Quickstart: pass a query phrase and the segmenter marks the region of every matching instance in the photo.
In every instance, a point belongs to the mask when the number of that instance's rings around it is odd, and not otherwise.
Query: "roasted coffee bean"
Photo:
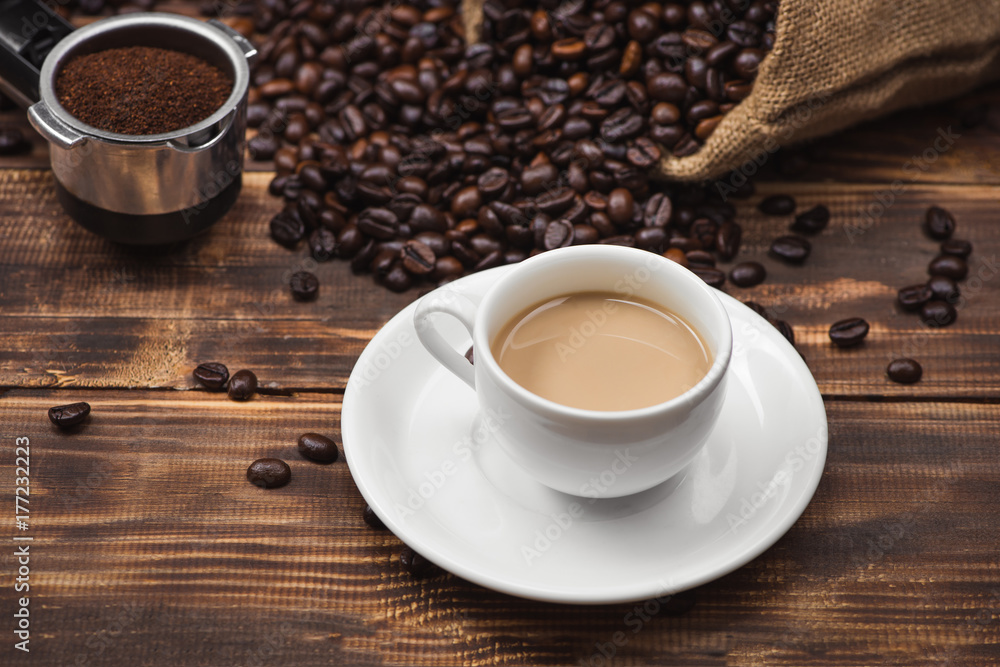
[[[568,246],[572,244],[574,236],[574,229],[572,224],[565,220],[556,220],[549,223],[546,228],[544,236],[544,249],[549,250]]]
[[[684,251],[678,248],[669,248],[663,253],[663,257],[675,262],[686,268],[688,267],[688,263],[686,255]]]
[[[325,227],[319,227],[312,232],[308,242],[312,258],[319,262],[323,262],[328,261],[335,256],[337,245],[337,236],[332,230]]]
[[[400,556],[400,562],[407,572],[414,577],[421,578],[426,576],[433,572],[435,568],[434,564],[408,546],[404,546]]]
[[[726,276],[723,271],[711,267],[697,266],[690,266],[689,269],[710,286],[716,288],[720,288],[725,284]]]
[[[323,435],[311,432],[303,434],[298,438],[297,447],[300,454],[306,458],[319,463],[329,464],[338,460],[339,452],[337,445],[333,440]]]
[[[924,305],[921,309],[921,318],[926,325],[934,327],[943,327],[952,324],[957,318],[957,311],[951,303],[939,300],[932,300]]]
[[[832,342],[841,348],[853,346],[862,342],[867,335],[869,330],[869,324],[862,318],[855,317],[838,321],[832,325],[829,330],[829,336]]]
[[[409,289],[413,285],[411,276],[403,267],[401,263],[397,262],[390,269],[382,279],[382,283],[389,289],[396,292],[403,292]]]
[[[277,214],[271,219],[269,228],[271,237],[279,244],[291,249],[294,249],[305,236],[306,230],[304,222],[296,215],[287,211],[282,211]]]
[[[484,196],[491,198],[500,195],[508,186],[510,182],[509,172],[505,169],[498,167],[493,167],[481,174],[477,179],[477,183],[480,193]]]
[[[917,361],[910,358],[899,358],[890,362],[887,367],[887,374],[890,380],[903,384],[911,384],[919,381],[922,376],[922,367]]]
[[[232,375],[229,383],[228,394],[229,398],[235,400],[244,401],[249,399],[253,396],[257,389],[258,385],[257,377],[252,371],[246,370],[241,370]]]
[[[208,389],[214,391],[219,391],[224,389],[229,380],[229,372],[226,366],[217,362],[207,362],[198,365],[192,373],[195,379],[202,385]]]
[[[739,287],[753,287],[763,282],[766,278],[766,269],[761,263],[751,261],[740,263],[734,266],[730,272],[729,278],[732,283]]]
[[[811,234],[816,234],[823,230],[829,223],[830,215],[829,211],[826,206],[821,205],[817,205],[812,208],[796,216],[795,220],[790,227],[791,230],[798,233]]]
[[[971,243],[967,240],[949,239],[942,242],[940,246],[941,253],[958,257],[966,260],[972,252],[973,248]]]
[[[695,153],[700,149],[701,144],[690,134],[685,134],[674,146],[672,152],[673,155],[677,157],[686,157]]]
[[[386,530],[386,525],[370,506],[366,504],[363,513],[363,521],[370,527],[376,530]]]
[[[670,221],[673,209],[672,203],[669,197],[663,193],[656,193],[649,197],[645,206],[643,221],[647,227],[653,227],[666,228]]]
[[[394,238],[398,230],[398,218],[389,208],[371,207],[365,209],[358,218],[357,225],[359,230],[370,237],[380,240],[387,241]]]
[[[788,195],[779,194],[770,196],[761,201],[758,207],[760,211],[767,215],[776,216],[783,216],[790,215],[795,212],[796,204],[794,198]]]
[[[432,272],[436,265],[436,257],[434,251],[422,242],[415,240],[410,240],[405,244],[400,252],[403,268],[411,274],[420,276],[428,274]]]
[[[319,280],[313,273],[305,271],[299,271],[292,274],[289,281],[289,284],[293,298],[297,301],[303,302],[315,300],[318,296],[319,284]]]
[[[794,236],[786,236],[777,238],[773,241],[770,247],[770,253],[775,257],[791,264],[801,264],[807,259],[811,251],[811,244],[805,239]]]
[[[616,188],[610,192],[608,198],[607,213],[613,223],[620,225],[627,223],[632,219],[634,211],[634,199],[632,194],[627,188]]]
[[[786,321],[781,319],[772,321],[772,324],[778,331],[791,345],[795,346],[794,328]]]
[[[273,458],[260,458],[251,463],[247,470],[246,476],[249,482],[261,488],[276,488],[288,484],[291,478],[291,470],[287,463],[279,459]]]
[[[899,289],[897,299],[898,303],[904,310],[913,311],[917,310],[933,298],[934,295],[930,287],[925,284],[913,285]]]
[[[686,253],[689,266],[715,267],[716,263],[714,256],[710,252],[702,250],[691,250]]]
[[[661,252],[667,244],[667,235],[663,228],[659,227],[645,227],[636,231],[634,235],[637,247],[654,252]],[[594,230],[594,236],[599,237],[597,230],[591,226],[587,228]]]
[[[928,274],[934,275],[944,276],[953,280],[960,281],[964,279],[968,273],[968,266],[964,259],[955,255],[949,254],[941,254],[931,261],[928,267]]]
[[[535,203],[539,210],[551,216],[560,215],[573,205],[575,196],[575,192],[569,188],[560,188],[547,191],[536,198]]]
[[[247,141],[247,148],[251,158],[259,161],[270,160],[274,156],[276,151],[280,148],[280,142],[273,134],[267,133],[262,133],[253,137]]]
[[[76,403],[53,407],[48,410],[48,417],[51,422],[58,427],[63,428],[67,428],[75,426],[83,422],[91,412],[91,406],[85,402],[78,402]]]
[[[647,169],[658,163],[661,157],[661,152],[654,142],[644,137],[638,137],[627,151],[627,158],[630,163],[641,169]]]
[[[716,234],[715,244],[715,248],[720,257],[724,261],[730,261],[737,255],[741,242],[742,228],[737,223],[731,222],[724,222],[719,228]]]
[[[927,210],[923,227],[925,233],[932,238],[938,240],[945,240],[950,238],[955,230],[956,224],[955,220],[951,213],[942,208],[935,206],[931,206]]]
[[[960,290],[956,282],[950,278],[943,276],[931,276],[925,286],[931,290],[931,300],[939,300],[953,303],[959,298]]]
[[[0,127],[0,156],[8,156],[29,151],[31,146],[20,129],[11,127]]]

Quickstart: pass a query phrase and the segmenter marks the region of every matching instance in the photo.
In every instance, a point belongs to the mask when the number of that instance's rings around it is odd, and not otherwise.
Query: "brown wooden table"
[[[787,535],[761,557],[723,578],[674,597],[635,628],[634,605],[568,606],[527,601],[484,589],[443,572],[415,580],[398,563],[402,544],[389,533],[371,530],[361,520],[363,501],[343,460],[329,467],[307,463],[294,450],[298,434],[318,430],[339,439],[339,412],[349,371],[373,333],[418,293],[391,294],[338,262],[319,265],[322,293],[313,305],[293,302],[285,280],[307,257],[270,241],[265,226],[279,205],[265,193],[270,173],[249,173],[238,204],[211,232],[168,254],[140,253],[110,244],[71,223],[56,203],[44,147],[37,138],[31,155],[0,160],[0,499],[4,507],[0,541],[0,664],[65,665],[520,665],[992,665],[1000,662],[1000,447],[1000,90],[993,87],[949,105],[905,112],[805,148],[806,165],[783,178],[768,164],[754,199],[737,203],[746,236],[740,259],[761,259],[771,275],[763,286],[729,293],[759,301],[793,324],[798,345],[824,396],[831,430],[827,466],[815,498]],[[960,236],[976,244],[956,325],[929,329],[894,306],[896,288],[921,281],[937,247],[919,231],[924,211],[932,203],[954,211]],[[824,202],[834,215],[804,267],[787,267],[766,258],[767,244],[788,222],[763,216],[754,207],[763,195],[782,192],[794,194],[801,209]],[[243,405],[196,387],[190,370],[207,359],[257,371],[263,394]],[[245,482],[247,463],[265,455],[291,461],[293,482],[267,492]],[[30,440],[30,513],[27,532],[15,529],[16,437]],[[825,335],[830,322],[857,314],[873,323],[865,345],[836,350]],[[47,407],[82,400],[93,404],[92,418],[79,432],[63,433],[48,424]],[[881,216],[852,242],[844,230],[898,178],[902,189]],[[911,387],[888,382],[884,366],[897,356],[914,356],[925,366],[924,380]],[[15,650],[18,598],[30,596],[30,654]],[[974,129],[960,126],[961,106],[985,100],[994,103],[986,121]],[[15,592],[19,546],[30,544],[30,593]],[[961,135],[947,151],[932,152],[939,129],[950,127]],[[906,162],[927,152],[926,170],[903,170]],[[7,112],[0,122],[24,124],[19,112]]]

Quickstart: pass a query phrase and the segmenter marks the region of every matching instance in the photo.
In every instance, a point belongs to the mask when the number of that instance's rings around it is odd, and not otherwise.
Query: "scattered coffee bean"
[[[213,362],[201,363],[194,369],[193,374],[194,378],[201,384],[209,390],[218,391],[224,389],[229,379],[229,372],[227,367],[221,363]]]
[[[316,462],[328,464],[337,461],[339,455],[339,451],[337,445],[332,439],[317,433],[305,433],[299,437],[297,445],[299,453],[306,458]]]
[[[972,244],[968,240],[949,239],[942,242],[940,246],[941,253],[949,255],[953,255],[966,260],[971,254],[973,250]]]
[[[310,272],[304,271],[297,271],[290,278],[289,284],[293,298],[297,301],[304,302],[315,300],[318,296],[319,284],[318,278]]]
[[[474,347],[470,346],[464,356],[469,362],[469,363],[474,365],[475,361],[474,360]]]
[[[931,261],[928,267],[928,273],[931,275],[944,276],[953,280],[960,281],[964,279],[968,273],[968,267],[964,259],[955,255],[949,254],[941,254]]]
[[[244,401],[250,399],[256,391],[258,386],[258,381],[256,376],[252,371],[246,370],[241,370],[232,375],[229,383],[228,394],[229,398],[235,400]]]
[[[936,275],[930,277],[926,285],[931,291],[931,299],[936,300],[945,301],[949,303],[953,303],[960,297],[960,289],[954,280],[945,276]]]
[[[811,245],[809,241],[800,237],[794,236],[785,236],[777,238],[773,241],[770,247],[770,254],[775,257],[787,263],[796,264],[801,264],[807,259],[811,251]]]
[[[277,488],[285,485],[291,480],[291,470],[287,463],[279,459],[273,458],[261,458],[251,463],[247,470],[246,476],[249,481],[256,486],[263,488]]]
[[[914,311],[920,308],[934,297],[932,290],[927,284],[919,284],[902,288],[898,291],[898,295],[897,299],[900,306],[905,310]]]
[[[48,410],[48,419],[55,425],[61,428],[68,428],[79,424],[83,422],[91,412],[91,406],[85,402],[78,402],[76,403],[53,407]]]
[[[957,318],[957,312],[953,305],[947,302],[938,300],[933,300],[925,304],[921,309],[921,317],[924,323],[933,327],[943,327],[948,326],[954,322]]]
[[[409,547],[405,545],[400,556],[400,562],[409,574],[415,577],[421,578],[426,576],[432,572],[435,568],[433,563]]]
[[[729,278],[732,283],[739,287],[753,287],[763,282],[766,278],[766,269],[761,263],[751,261],[740,263],[734,266],[730,272]]]
[[[762,200],[759,205],[758,209],[766,215],[777,216],[785,216],[790,215],[795,212],[796,204],[794,198],[788,195],[779,194],[770,196]]]
[[[795,220],[790,227],[791,231],[812,235],[821,232],[829,224],[830,214],[826,206],[818,205],[796,216]]]
[[[922,376],[922,366],[916,361],[910,358],[898,358],[889,363],[887,369],[887,375],[892,381],[903,384],[911,384],[920,380]]]
[[[854,346],[862,342],[869,332],[869,324],[862,318],[855,317],[838,321],[832,325],[829,330],[829,336],[832,342],[841,348]]]
[[[368,526],[376,530],[385,530],[387,527],[381,519],[367,503],[363,511],[363,520]]]
[[[938,240],[945,240],[950,238],[955,230],[956,224],[955,220],[952,214],[942,208],[936,206],[932,206],[927,209],[923,228],[926,234],[932,238]]]

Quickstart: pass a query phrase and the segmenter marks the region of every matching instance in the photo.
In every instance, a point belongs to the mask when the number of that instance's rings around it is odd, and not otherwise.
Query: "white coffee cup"
[[[413,319],[420,342],[440,363],[474,389],[496,440],[510,458],[540,483],[567,494],[599,498],[622,497],[654,487],[679,473],[704,445],[720,414],[725,394],[725,380],[732,349],[732,329],[726,310],[712,288],[687,269],[654,253],[612,245],[583,245],[554,250],[529,258],[505,274],[489,289],[478,306],[459,293],[443,288],[421,299]],[[531,306],[564,295],[582,292],[609,292],[658,304],[684,318],[700,335],[712,353],[713,362],[707,374],[694,387],[674,399],[652,406],[624,411],[599,411],[569,407],[541,397],[516,384],[500,367],[491,350],[491,342],[505,324]],[[475,365],[445,341],[432,322],[440,313],[456,317],[472,334]]]

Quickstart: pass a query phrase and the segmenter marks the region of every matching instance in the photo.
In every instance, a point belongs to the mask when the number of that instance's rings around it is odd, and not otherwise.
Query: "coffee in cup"
[[[575,408],[606,411],[629,410],[651,406],[671,400],[692,388],[706,375],[714,360],[704,340],[684,318],[653,302],[625,298],[612,292],[580,292],[563,295],[533,304],[508,321],[492,341],[491,350],[501,369],[513,380],[526,389],[546,399]]]

